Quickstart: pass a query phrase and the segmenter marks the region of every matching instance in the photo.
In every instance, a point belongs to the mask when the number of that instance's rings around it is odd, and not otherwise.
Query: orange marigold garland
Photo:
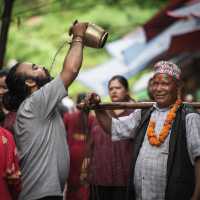
[[[158,136],[156,135],[155,130],[155,125],[156,125],[155,121],[151,120],[150,121],[147,129],[147,133],[148,139],[150,144],[154,146],[159,146],[164,142],[168,135],[172,125],[174,118],[175,120],[176,114],[176,113],[182,102],[182,101],[178,99],[168,113],[162,129]]]

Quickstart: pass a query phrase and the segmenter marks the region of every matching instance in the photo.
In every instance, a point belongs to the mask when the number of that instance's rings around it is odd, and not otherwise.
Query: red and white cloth
[[[161,61],[157,62],[154,66],[154,75],[159,74],[157,73],[162,73],[167,74],[173,77],[178,80],[180,80],[181,71],[179,67],[175,64],[171,62],[167,61]]]

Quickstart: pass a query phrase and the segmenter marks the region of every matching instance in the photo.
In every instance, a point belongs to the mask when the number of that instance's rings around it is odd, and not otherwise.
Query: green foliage
[[[68,33],[68,29],[75,19],[95,23],[105,28],[109,33],[108,41],[113,41],[119,38],[128,32],[133,31],[135,27],[142,24],[150,18],[163,4],[167,0],[95,0],[28,0],[15,0],[14,7],[7,48],[6,61],[7,62],[12,59],[27,61],[44,65],[51,69],[51,73],[54,77],[61,69],[64,57],[69,47],[67,44],[60,50],[56,57],[53,67],[51,67],[55,55],[60,46],[65,42],[70,40]],[[82,70],[88,69],[109,59],[109,56],[104,49],[93,49],[85,48],[83,66]],[[74,82],[69,91],[74,95],[81,90],[88,91],[88,88],[84,87],[80,83]]]
[[[0,0],[0,16],[2,16],[4,5],[3,0]]]

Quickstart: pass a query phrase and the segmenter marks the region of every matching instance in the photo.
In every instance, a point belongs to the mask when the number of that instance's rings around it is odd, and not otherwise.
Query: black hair
[[[120,75],[116,75],[114,76],[110,79],[108,83],[108,88],[113,80],[118,80],[127,91],[129,90],[129,85],[127,80],[124,76]]]
[[[8,88],[8,92],[6,93],[5,94],[3,98],[3,103],[6,109],[10,110],[11,111],[16,111],[22,102],[30,93],[29,89],[25,83],[25,82],[27,79],[28,78],[24,75],[20,73],[17,73],[17,70],[21,63],[17,63],[11,68],[6,78],[6,83]]]
[[[83,101],[86,96],[86,93],[80,93],[77,95],[76,104],[77,104],[81,103],[82,99]]]
[[[9,69],[8,68],[4,68],[0,70],[0,77],[3,77],[8,75],[9,71]]]

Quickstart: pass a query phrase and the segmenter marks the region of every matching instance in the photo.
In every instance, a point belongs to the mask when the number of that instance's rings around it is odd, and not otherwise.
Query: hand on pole
[[[81,103],[77,105],[77,108],[84,110],[88,110],[93,109],[91,108],[98,106],[101,101],[101,99],[99,95],[93,92],[94,93],[88,93],[85,98]]]

